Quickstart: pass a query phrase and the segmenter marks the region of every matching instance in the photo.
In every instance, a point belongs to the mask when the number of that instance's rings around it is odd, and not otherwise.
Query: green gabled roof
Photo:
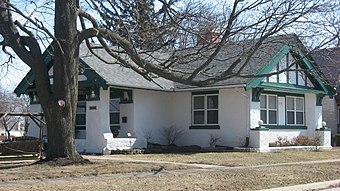
[[[106,87],[107,85],[105,80],[99,75],[87,64],[81,59],[80,58],[80,63],[79,67],[83,69],[82,75],[86,76],[87,80],[85,81],[79,81],[79,86],[82,87]],[[30,89],[35,89],[34,87],[34,83],[35,77],[33,72],[32,69],[31,69],[22,80],[15,89],[14,92],[18,97],[22,94],[26,94],[29,90]],[[43,59],[45,64],[49,71],[53,65],[53,48],[51,44],[45,51],[43,54]]]
[[[34,84],[35,77],[33,72],[31,68],[28,73],[26,75],[21,81],[15,89],[14,92],[18,96],[22,95],[20,94],[25,94],[28,88]],[[49,70],[52,67],[53,51],[54,53],[52,45],[51,45],[47,47],[43,54],[43,60],[46,65],[46,68],[47,66]]]
[[[253,88],[265,88],[274,90],[278,90],[294,92],[303,93],[308,93],[321,94],[334,95],[334,89],[326,83],[325,79],[320,74],[320,72],[304,54],[300,49],[297,49],[287,45],[285,45],[278,51],[268,64],[263,66],[257,73],[257,75],[261,75],[270,73],[285,56],[291,52],[292,53],[299,57],[302,61],[298,64],[301,68],[306,69],[312,71],[310,75],[308,75],[313,84],[317,88],[313,88],[302,86],[291,84],[282,83],[264,82],[261,80],[265,77],[255,78],[249,79],[246,84],[246,90]]]

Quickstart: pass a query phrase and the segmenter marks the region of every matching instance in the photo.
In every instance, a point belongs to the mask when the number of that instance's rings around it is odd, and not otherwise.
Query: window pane
[[[204,124],[204,111],[194,111],[194,124]]]
[[[218,96],[214,95],[216,96],[207,96],[207,108],[210,109],[217,109],[218,107]]]
[[[287,124],[295,124],[295,120],[294,117],[295,119],[294,112],[287,112]]]
[[[110,124],[120,124],[120,120],[119,122],[120,117],[119,113],[110,113]]]
[[[269,98],[269,109],[276,109],[277,105],[276,107],[276,96],[268,96]]]
[[[76,125],[86,125],[86,114],[76,114]]]
[[[117,100],[110,100],[110,111],[120,111],[120,107],[119,102],[121,101]]]
[[[264,124],[267,124],[267,114],[266,110],[261,110],[261,120],[262,120]]]
[[[207,124],[218,124],[218,111],[216,110],[212,110],[214,111],[208,111],[207,114]]]
[[[86,113],[86,102],[78,102],[77,104],[77,108],[76,113]]]
[[[266,96],[265,95],[261,95],[260,98],[260,108],[266,108],[267,102],[266,104],[267,99],[266,101]]]
[[[303,112],[296,112],[296,124],[304,124],[303,116]]]
[[[194,109],[204,109],[204,96],[195,96],[194,99]]]
[[[296,110],[298,110],[303,111],[304,105],[303,98],[296,98]]]
[[[75,139],[86,139],[86,130],[76,130],[75,133]]]
[[[290,97],[287,97],[287,109],[290,110],[294,110],[294,98]]]
[[[276,115],[276,111],[269,111],[269,124],[276,124],[277,122],[276,117],[277,119]]]

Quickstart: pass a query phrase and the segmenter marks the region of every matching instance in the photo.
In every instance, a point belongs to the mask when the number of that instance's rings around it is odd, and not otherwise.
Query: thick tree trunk
[[[75,144],[75,119],[78,90],[78,72],[79,58],[78,60],[79,50],[78,43],[76,37],[77,33],[76,26],[76,17],[77,12],[76,1],[64,0],[59,0],[55,2],[55,36],[57,40],[53,45],[54,47],[53,74],[53,85],[52,87],[53,99],[49,100],[47,106],[43,108],[47,123],[48,137],[47,160],[58,158],[66,158],[73,161],[78,161],[82,159],[76,151]]]

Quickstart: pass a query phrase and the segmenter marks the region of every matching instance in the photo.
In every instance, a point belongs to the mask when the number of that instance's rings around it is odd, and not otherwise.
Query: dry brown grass
[[[204,172],[184,174],[158,174],[150,176],[141,177],[137,176],[106,178],[87,179],[58,181],[45,182],[44,184],[38,183],[31,183],[16,184],[6,183],[6,186],[0,186],[0,190],[7,191],[9,188],[14,191],[25,190],[83,190],[92,191],[99,190],[103,191],[118,190],[253,190],[300,184],[336,179],[340,179],[340,163],[328,163],[328,164],[289,166],[272,167],[249,169],[233,169],[225,171]]]
[[[70,177],[94,176],[98,175],[107,174],[128,173],[133,172],[151,172],[159,170],[170,170],[185,169],[190,168],[186,166],[182,166],[167,164],[161,164],[139,163],[114,162],[110,161],[101,161],[92,161],[92,164],[75,165],[61,166],[53,166],[45,164],[35,164],[31,162],[16,163],[10,164],[0,164],[0,181],[22,180],[43,179]]]
[[[167,172],[167,170],[186,169],[190,167],[167,164],[138,163],[122,162],[115,162],[101,159],[103,160],[95,160],[93,164],[62,166],[52,166],[44,164],[30,165],[30,163],[0,164],[0,191],[5,190],[19,191],[24,190],[85,190],[90,191],[99,190],[103,191],[114,190],[254,190],[322,181],[340,179],[340,162],[317,164],[291,165],[241,169],[231,168],[227,170],[207,171],[199,171],[193,172],[172,174]],[[159,155],[132,155],[106,156],[107,157],[119,157],[123,159],[127,158],[194,163],[200,163],[230,166],[244,166],[264,164],[272,164],[286,162],[311,161],[315,160],[338,159],[340,155],[340,150],[335,151],[321,152],[298,152],[294,151],[278,153],[205,153],[186,155],[165,154]],[[134,174],[134,172],[156,172],[160,171],[166,173]],[[123,176],[114,175],[118,173],[130,173]],[[30,181],[31,180],[46,180],[42,182]],[[9,180],[29,180],[12,182]]]
[[[326,160],[336,159],[340,159],[340,149],[335,150],[323,151],[314,152],[316,151],[294,151],[272,152],[268,153],[244,152],[227,152],[219,153],[215,152],[205,153],[198,153],[176,154],[155,154],[133,155],[110,155],[110,157],[117,158],[126,158],[139,159],[161,161],[167,161],[178,162],[191,163],[208,164],[226,166],[248,166],[270,164],[305,161]]]

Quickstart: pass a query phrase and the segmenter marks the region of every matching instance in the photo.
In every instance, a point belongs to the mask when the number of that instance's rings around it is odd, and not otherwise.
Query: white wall
[[[217,144],[227,146],[241,146],[245,144],[245,140],[248,135],[249,137],[249,124],[248,99],[248,94],[242,89],[223,89],[219,91],[219,121],[220,129],[189,129],[191,122],[191,92],[175,92],[173,98],[174,102],[173,119],[176,123],[176,126],[180,127],[186,130],[186,134],[179,141],[180,145],[197,145],[203,147],[209,147],[210,134],[217,136],[221,136],[221,138]]]
[[[305,94],[305,109],[306,117],[305,115],[306,125],[308,129],[308,135],[310,135],[310,136],[314,134],[315,130],[322,127],[322,106],[316,106],[316,95],[314,94]]]
[[[86,152],[91,153],[102,153],[103,149],[106,145],[105,144],[104,133],[111,133],[109,122],[109,90],[104,90],[100,87],[100,100],[96,101],[87,101],[86,116],[86,133],[85,148]],[[78,151],[82,152],[82,148],[77,148]],[[96,107],[96,109],[90,110],[90,107]]]
[[[149,91],[137,89],[133,90],[134,118],[134,132],[135,136],[139,139],[145,138],[145,133],[152,132],[153,142],[165,144],[165,142],[160,133],[163,127],[168,127],[174,125],[172,119],[173,103],[172,94],[171,92]],[[190,102],[186,103],[190,105]]]

